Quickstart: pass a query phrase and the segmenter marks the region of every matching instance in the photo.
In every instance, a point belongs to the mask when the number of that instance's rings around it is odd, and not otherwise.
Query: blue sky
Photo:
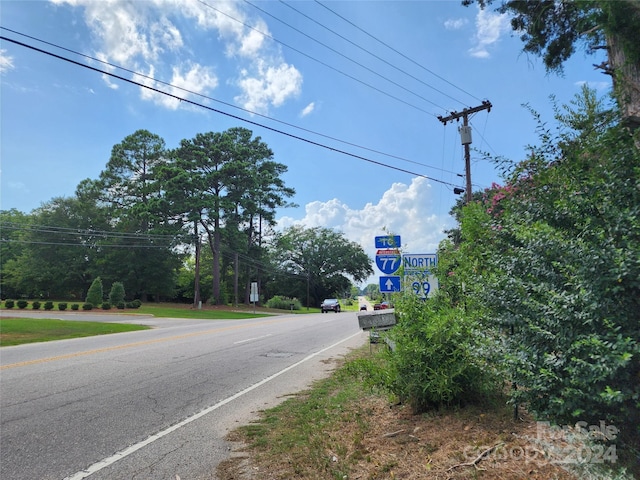
[[[243,125],[271,147],[275,160],[288,166],[284,181],[298,192],[292,200],[300,206],[279,211],[280,227],[296,224],[333,227],[360,244],[371,257],[375,256],[374,237],[390,231],[402,237],[403,249],[409,253],[432,253],[453,223],[448,213],[457,198],[452,186],[464,186],[464,159],[456,122],[443,125],[436,117],[490,100],[494,108],[473,115],[472,183],[478,190],[501,180],[496,172],[477,150],[516,160],[526,157],[527,145],[536,143],[535,122],[523,104],[528,104],[553,125],[550,95],[555,95],[560,103],[568,103],[586,81],[604,96],[611,87],[608,79],[591,66],[601,60],[578,53],[566,64],[563,77],[546,72],[539,59],[522,53],[522,44],[506,16],[455,1],[256,1],[172,0],[116,1],[74,0],[30,1],[0,1],[1,35],[119,75],[259,124],[255,125],[159,94],[3,40],[0,45],[1,117],[1,159],[0,208],[28,212],[57,196],[72,196],[80,180],[97,178],[109,159],[112,147],[140,128],[160,135],[170,149],[198,134]],[[24,34],[144,75],[139,76],[34,40]],[[412,173],[403,172],[330,150],[337,149]],[[331,148],[325,148],[275,132],[273,128]]]

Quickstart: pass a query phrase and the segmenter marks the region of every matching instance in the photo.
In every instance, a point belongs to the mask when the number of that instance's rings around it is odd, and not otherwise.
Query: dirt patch
[[[349,423],[342,423],[339,430],[323,432],[342,441],[340,451],[325,451],[326,461],[335,467],[344,462],[345,479],[448,479],[519,480],[524,478],[534,480],[574,480],[578,478],[550,461],[549,453],[535,442],[540,426],[526,414],[515,421],[512,410],[503,407],[486,410],[475,407],[468,407],[456,411],[436,412],[426,415],[413,415],[409,408],[401,405],[390,406],[382,397],[370,397],[365,405],[358,406],[367,417],[367,431],[363,436],[361,428]],[[238,432],[231,432],[229,439],[236,442],[236,448],[231,458],[219,466],[218,475],[219,480],[266,480],[304,478],[296,473],[296,466],[286,454],[278,457],[257,454],[247,448]],[[313,478],[338,478],[323,471]]]

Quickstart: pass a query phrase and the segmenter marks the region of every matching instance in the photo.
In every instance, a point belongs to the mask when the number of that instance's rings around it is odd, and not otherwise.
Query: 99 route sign
[[[404,276],[404,282],[405,288],[410,287],[414,294],[424,299],[433,295],[438,288],[438,281],[431,271],[437,264],[437,254],[404,254],[402,260]]]

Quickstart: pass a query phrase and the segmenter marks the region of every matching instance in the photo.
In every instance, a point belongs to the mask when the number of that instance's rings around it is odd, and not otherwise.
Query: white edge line
[[[359,331],[354,334],[316,352],[274,374],[211,406],[153,435],[142,441],[132,445],[118,452],[111,456],[97,462],[85,469],[72,475],[65,477],[64,480],[81,480],[111,465],[159,439],[229,403],[276,378],[292,369],[317,356],[362,333]]]

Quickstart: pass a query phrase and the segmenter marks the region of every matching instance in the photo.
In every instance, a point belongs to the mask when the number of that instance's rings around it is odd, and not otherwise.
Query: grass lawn
[[[225,306],[213,307],[205,306],[201,309],[194,309],[189,305],[167,304],[158,303],[158,304],[148,303],[135,310],[127,309],[122,311],[113,309],[109,311],[114,312],[140,314],[147,314],[162,318],[181,318],[204,319],[241,319],[265,317],[275,314],[281,314],[281,311],[269,310],[261,308],[256,308],[255,314],[251,307],[245,306],[233,307]],[[94,311],[103,312],[99,309]]]
[[[75,321],[69,321],[50,319],[16,318],[1,318],[0,323],[0,347],[27,343],[40,342],[123,332],[148,329],[149,327],[140,325]]]

